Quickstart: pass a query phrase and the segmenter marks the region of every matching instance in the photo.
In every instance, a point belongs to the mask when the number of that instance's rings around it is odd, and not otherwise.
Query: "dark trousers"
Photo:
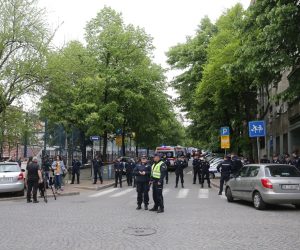
[[[163,191],[163,185],[161,182],[159,186],[157,181],[154,181],[153,184],[153,188],[152,186],[153,192],[153,198],[154,204],[154,208],[159,208],[164,209]]]
[[[31,200],[31,191],[33,195],[33,200],[36,201],[37,201],[37,194],[38,184],[38,180],[29,180],[31,179],[27,180],[27,201]]]
[[[127,182],[128,186],[132,186],[133,180],[133,173],[131,172],[126,172],[126,174]]]
[[[140,205],[144,202],[144,205],[148,205],[149,203],[149,182],[138,182],[136,183],[137,197],[137,204]]]
[[[221,174],[220,182],[220,186],[219,193],[222,193],[223,191],[223,189],[224,183],[228,181],[230,177],[230,175],[223,175]]]
[[[76,171],[72,171],[72,179],[71,183],[74,183],[75,179],[75,174],[77,178],[77,184],[79,184],[80,172],[79,170],[74,170]]]
[[[122,187],[122,171],[118,172],[120,171],[116,172],[115,173],[115,187],[117,187],[119,181],[120,187]]]
[[[94,167],[94,183],[98,182],[97,181],[98,175],[99,177],[99,178],[101,185],[103,182],[102,173],[101,169],[102,171],[101,167]]]
[[[199,183],[200,185],[201,181],[201,170],[199,168],[195,168],[194,166],[193,171],[193,183],[195,184],[198,176]]]
[[[205,178],[207,181],[208,186],[210,186],[210,182],[209,171],[205,171],[207,172],[202,172],[201,179],[201,183],[203,186],[204,183]]]
[[[180,177],[181,182],[183,185],[184,181],[184,177],[183,170],[181,171],[177,171],[175,172],[176,176],[176,187],[178,185],[179,177]]]

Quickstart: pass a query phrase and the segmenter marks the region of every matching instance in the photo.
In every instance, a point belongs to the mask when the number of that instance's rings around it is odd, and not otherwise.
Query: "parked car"
[[[228,202],[232,202],[235,199],[240,199],[253,202],[255,208],[259,210],[265,209],[267,204],[293,204],[298,209],[300,209],[300,171],[295,167],[290,165],[274,164],[251,164],[243,167],[238,174],[227,182],[225,192]]]
[[[21,196],[25,195],[24,194],[24,178],[23,173],[17,162],[0,162],[0,193],[6,193],[11,192],[16,193]]]

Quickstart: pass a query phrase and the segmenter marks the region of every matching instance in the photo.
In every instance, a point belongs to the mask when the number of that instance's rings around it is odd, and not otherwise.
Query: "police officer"
[[[195,154],[192,165],[193,165],[193,184],[196,184],[196,180],[198,176],[199,182],[200,185],[201,181],[201,160],[199,158],[199,154]]]
[[[219,195],[222,195],[223,190],[224,182],[227,182],[229,180],[232,169],[232,164],[230,155],[227,155],[223,161],[217,166],[217,171],[220,172],[221,172],[220,184]],[[221,167],[221,171],[220,169]]]
[[[205,187],[204,186],[204,182],[205,178],[207,180],[208,188],[211,188],[210,183],[210,179],[209,170],[210,166],[209,162],[204,159],[201,162],[201,188]]]
[[[119,181],[120,188],[122,188],[122,179],[123,167],[123,163],[121,162],[121,158],[118,158],[114,164],[115,179],[115,183],[114,187],[117,188],[118,182]]]
[[[133,160],[131,160],[127,163],[126,163],[125,167],[126,171],[126,175],[127,181],[128,186],[132,186],[133,182],[133,171],[135,167],[135,164]]]
[[[154,156],[154,162],[151,168],[151,178],[150,183],[152,183],[154,206],[153,208],[148,211],[157,211],[157,213],[161,213],[164,212],[163,190],[163,181],[166,175],[167,167],[165,163],[161,160],[161,155],[156,153]]]
[[[266,164],[271,162],[270,161],[267,157],[267,155],[263,155],[263,157],[260,161],[260,163]]]
[[[275,164],[280,164],[281,163],[279,159],[279,155],[277,153],[273,155],[273,158],[272,163]]]
[[[232,174],[237,175],[235,174],[239,173],[240,170],[243,166],[242,161],[234,154],[231,155],[232,165],[232,171],[231,169]]]
[[[75,174],[77,178],[77,184],[81,183],[80,182],[79,180],[80,176],[80,172],[81,162],[76,158],[74,158],[72,164],[72,179],[71,184],[74,184],[75,178]]]
[[[174,164],[175,166],[176,182],[175,188],[179,187],[178,186],[179,176],[181,180],[181,182],[182,188],[184,188],[184,176],[183,169],[187,167],[188,165],[186,160],[185,162],[185,159],[183,155],[179,155],[177,160],[176,160]]]
[[[93,184],[96,184],[97,182],[98,175],[99,175],[99,179],[101,184],[103,184],[102,171],[103,163],[99,155],[97,155],[92,162],[93,166],[94,174],[94,180]]]
[[[162,159],[164,163],[165,163],[167,167],[166,176],[166,184],[168,184],[169,177],[168,170],[170,168],[171,164],[168,158],[167,159],[167,155],[163,155],[163,159]]]
[[[295,167],[299,169],[297,170],[300,170],[300,161],[297,151],[294,151],[292,155],[293,157],[293,158],[292,162]]]
[[[139,210],[141,209],[141,205],[144,201],[144,209],[148,211],[149,197],[149,186],[151,170],[151,166],[147,163],[147,158],[144,154],[141,158],[141,162],[135,166],[133,172],[136,177],[137,202],[137,206],[138,205],[136,209]]]

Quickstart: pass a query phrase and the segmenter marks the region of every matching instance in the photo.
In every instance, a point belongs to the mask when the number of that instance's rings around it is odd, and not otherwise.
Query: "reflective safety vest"
[[[161,161],[160,162],[152,165],[151,172],[151,177],[152,177],[156,179],[160,179],[161,175],[161,173],[160,168],[163,163],[165,162]]]

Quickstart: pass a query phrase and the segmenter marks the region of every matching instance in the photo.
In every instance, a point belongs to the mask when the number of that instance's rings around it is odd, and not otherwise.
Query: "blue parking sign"
[[[220,135],[223,136],[229,136],[230,135],[230,131],[229,127],[221,127],[220,131]]]
[[[249,137],[264,137],[266,135],[265,122],[266,121],[250,121],[249,124]]]

